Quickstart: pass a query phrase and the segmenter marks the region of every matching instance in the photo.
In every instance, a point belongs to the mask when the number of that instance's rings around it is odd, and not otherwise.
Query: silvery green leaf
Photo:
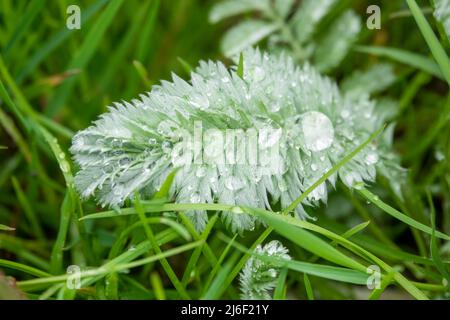
[[[365,93],[370,95],[379,93],[389,87],[396,79],[393,69],[391,64],[382,63],[374,65],[365,71],[356,71],[343,81],[341,87],[344,92],[349,95],[355,95],[357,96]]]
[[[248,47],[253,45],[257,43],[265,38],[275,31],[278,27],[276,24],[268,22],[256,20],[246,20],[233,27],[232,29],[228,30],[222,40],[221,45],[222,52],[227,56],[231,56],[236,54]]]
[[[349,10],[341,15],[333,24],[329,29],[330,30],[318,44],[314,56],[315,66],[321,71],[327,71],[337,66],[341,62],[348,52],[351,46],[356,40],[361,28],[361,19],[353,11]]]
[[[243,74],[238,75],[236,65],[228,69],[221,62],[201,61],[187,82],[174,74],[171,81],[163,81],[149,92],[130,102],[115,103],[89,127],[74,136],[70,150],[79,169],[75,177],[76,188],[83,198],[94,196],[102,206],[119,207],[138,190],[144,199],[154,195],[174,169],[178,169],[168,196],[178,203],[215,203],[271,209],[272,205],[287,207],[326,172],[358,146],[384,123],[384,114],[366,94],[342,95],[334,81],[321,75],[307,63],[300,68],[284,53],[273,55],[250,48],[243,52]],[[363,149],[334,175],[314,190],[295,210],[299,218],[309,218],[303,206],[314,206],[327,201],[328,188],[335,185],[338,178],[350,189],[358,182],[375,180],[378,168],[390,178],[395,176],[392,171],[400,172],[397,158],[392,154],[391,141],[380,140]],[[223,212],[221,218],[233,232],[252,230],[259,221],[254,217],[243,213]],[[203,230],[208,220],[207,213],[199,209],[187,213],[198,230]],[[199,158],[194,161],[190,150],[200,141],[195,139],[198,128],[202,129]],[[233,144],[252,137],[256,138],[237,153]],[[244,162],[230,161],[243,156]],[[212,156],[218,156],[227,161],[218,161]],[[239,54],[233,60],[238,64]],[[251,156],[258,162],[248,161]],[[232,139],[226,137],[231,131]]]
[[[434,4],[434,10],[433,14],[437,21],[442,24],[444,31],[447,35],[447,39],[450,40],[450,0],[433,0]]]
[[[301,5],[299,9],[295,15],[292,20],[292,25],[294,29],[297,39],[301,44],[309,40],[317,25],[321,20],[330,10],[337,1],[335,0],[304,0]]]
[[[209,21],[212,23],[216,23],[229,17],[230,17],[248,12],[257,10],[260,11],[264,11],[269,10],[270,4],[270,0],[225,0],[214,5],[210,12],[209,17]]]

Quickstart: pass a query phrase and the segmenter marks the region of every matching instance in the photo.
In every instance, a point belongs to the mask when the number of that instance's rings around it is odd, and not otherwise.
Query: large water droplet
[[[334,128],[332,123],[328,117],[324,114],[320,112],[314,111],[310,111],[305,113],[301,117],[301,125],[304,141],[305,147],[310,150],[315,152],[323,150],[329,148],[333,142],[334,138]]]

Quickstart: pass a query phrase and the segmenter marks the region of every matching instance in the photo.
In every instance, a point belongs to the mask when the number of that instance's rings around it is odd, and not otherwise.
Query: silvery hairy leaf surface
[[[169,194],[173,200],[180,203],[218,203],[271,209],[278,202],[284,209],[334,165],[366,139],[384,123],[384,113],[377,110],[376,103],[365,94],[342,95],[334,81],[321,75],[310,65],[296,66],[290,57],[283,55],[271,55],[249,48],[243,54],[243,75],[238,75],[236,66],[228,68],[220,62],[202,61],[187,82],[174,74],[171,82],[163,81],[138,99],[116,103],[88,128],[77,133],[73,139],[71,151],[79,169],[75,177],[76,188],[85,199],[93,195],[102,206],[119,207],[138,190],[144,198],[150,198],[174,169],[179,168]],[[300,218],[309,217],[303,206],[315,206],[322,202],[326,203],[329,190],[339,178],[349,188],[360,182],[374,180],[378,171],[395,181],[402,173],[395,156],[390,150],[392,130],[387,130],[385,135],[365,148],[335,174],[314,190],[295,211]],[[233,231],[252,230],[257,222],[254,216],[223,211],[222,218]],[[198,230],[202,230],[208,220],[205,210],[187,213]]]

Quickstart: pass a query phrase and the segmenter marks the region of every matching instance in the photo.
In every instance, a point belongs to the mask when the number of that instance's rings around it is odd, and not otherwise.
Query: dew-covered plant
[[[283,246],[279,241],[274,240],[264,245],[265,246],[258,245],[254,252],[256,254],[248,259],[240,274],[241,298],[251,300],[267,300],[271,299],[271,292],[276,286],[280,270],[280,265],[276,263],[265,261],[257,256],[264,256],[276,258],[280,260],[290,260],[291,258],[288,253],[288,249]]]
[[[173,82],[164,81],[149,92],[130,102],[118,103],[91,126],[75,135],[71,149],[75,160],[80,168],[75,178],[76,187],[84,198],[94,195],[103,206],[119,207],[138,190],[147,200],[158,189],[173,170],[178,169],[169,197],[180,203],[208,203],[217,202],[232,205],[269,208],[279,203],[284,209],[335,164],[359,145],[384,123],[384,114],[375,109],[375,103],[359,92],[343,96],[333,81],[321,75],[308,64],[298,68],[286,54],[272,55],[249,48],[241,57],[239,64],[228,69],[220,62],[204,62],[192,73],[189,83],[173,74]],[[377,171],[396,182],[401,172],[390,149],[392,130],[387,130],[384,137],[364,149],[336,173],[309,194],[302,205],[313,206],[327,201],[327,186],[334,186],[338,178],[349,188],[362,181],[374,181]],[[256,217],[224,211],[221,216],[233,231],[251,230],[255,227]],[[198,230],[202,230],[208,220],[206,211],[198,210],[187,213]],[[309,217],[301,204],[295,209],[300,218]]]
[[[319,32],[320,25],[326,17],[334,13],[339,1],[335,0],[304,0],[300,2],[292,0],[224,0],[214,6],[210,13],[210,22],[215,23],[234,16],[241,16],[253,13],[252,17],[244,19],[229,29],[224,36],[221,43],[222,52],[229,57],[248,47],[267,39],[268,49],[272,52],[287,51],[297,62],[306,61],[311,61],[319,71],[325,72],[333,69],[345,58],[352,44],[356,41],[361,29],[361,20],[358,15],[351,10],[337,12],[338,16],[326,30],[328,32]]]

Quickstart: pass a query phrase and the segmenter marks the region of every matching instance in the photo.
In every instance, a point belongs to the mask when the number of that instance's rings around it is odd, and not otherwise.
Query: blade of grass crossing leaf
[[[439,40],[436,36],[416,2],[415,0],[406,0],[407,3],[425,40],[427,43],[436,61],[440,67],[443,74],[449,85],[450,85],[450,61],[446,53]]]
[[[336,172],[349,161],[365,147],[379,135],[383,131],[385,126],[383,126],[371,135],[370,134],[369,138],[347,155],[340,161],[335,165],[320,178],[308,188],[306,189],[304,193],[290,204],[283,212],[283,214],[287,214],[295,210],[295,209],[302,201],[306,199],[309,194],[317,187],[328,179],[332,175]]]

